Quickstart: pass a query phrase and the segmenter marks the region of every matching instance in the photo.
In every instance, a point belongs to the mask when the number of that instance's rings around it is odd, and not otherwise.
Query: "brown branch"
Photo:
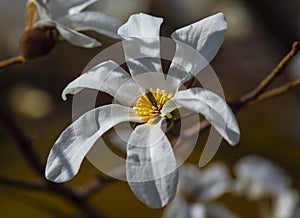
[[[8,132],[12,137],[24,157],[28,163],[37,174],[44,178],[44,167],[42,162],[36,152],[29,138],[25,135],[9,112],[4,108],[3,104],[0,104],[0,120]]]
[[[15,57],[14,57],[1,61],[0,62],[0,69],[3,68],[14,65],[20,63],[24,63],[24,58],[20,55]]]
[[[283,94],[290,90],[300,86],[300,79],[293,81],[285,84],[279,87],[272,89],[271,90],[264,93],[259,96],[254,100],[249,102],[249,105],[253,105],[272,98]]]
[[[99,190],[105,186],[114,182],[118,181],[117,179],[106,175],[99,175],[97,176],[87,184],[80,188],[80,195],[84,198],[89,198]]]
[[[300,48],[300,42],[294,42],[290,51],[279,63],[273,70],[256,88],[250,92],[246,94],[237,100],[230,103],[231,108],[236,111],[238,110],[242,107],[246,105],[250,102],[253,101],[261,95],[275,79],[276,78],[280,75],[281,75],[287,65],[295,55],[299,52]]]
[[[47,181],[45,181],[46,186],[46,190],[51,191],[67,199],[71,202],[77,207],[83,211],[88,217],[95,218],[104,218],[105,216],[101,214],[91,206],[85,197],[81,195],[79,191],[76,189],[72,189],[64,185],[59,184]]]
[[[41,191],[39,190],[47,191],[51,193],[55,193],[60,196],[65,198],[71,202],[89,217],[96,218],[104,218],[105,216],[101,214],[92,207],[88,202],[86,198],[82,196],[80,192],[76,189],[72,189],[64,185],[54,183],[47,181],[43,179],[37,182],[20,180],[9,178],[0,177],[0,184],[4,186],[9,186],[9,187],[25,189],[36,191]]]
[[[43,183],[37,182],[32,182],[20,180],[8,178],[0,177],[0,184],[5,186],[9,186],[11,187],[24,189],[35,190],[43,190],[45,187],[41,184]]]

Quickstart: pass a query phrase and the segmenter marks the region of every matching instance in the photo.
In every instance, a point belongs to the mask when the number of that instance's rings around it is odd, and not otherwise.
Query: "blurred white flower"
[[[91,48],[96,47],[101,45],[101,43],[94,39],[84,34],[79,32],[80,31],[91,30],[101,34],[103,34],[113,38],[119,38],[117,34],[117,29],[124,23],[116,18],[112,16],[96,11],[83,11],[85,8],[98,1],[99,0],[29,0],[29,2],[32,2],[37,5],[38,17],[36,21],[33,25],[34,27],[45,26],[50,26],[56,28],[63,38],[72,44],[78,46],[87,48]]]
[[[76,175],[85,156],[97,140],[108,130],[119,123],[129,121],[143,124],[136,127],[129,138],[127,145],[126,169],[128,182],[132,190],[139,199],[151,207],[156,208],[164,206],[172,200],[176,192],[178,177],[176,159],[171,145],[162,128],[163,123],[176,117],[176,109],[183,107],[203,115],[219,132],[230,144],[236,144],[239,140],[239,128],[234,115],[229,107],[223,99],[210,91],[200,88],[196,88],[180,91],[179,86],[194,74],[199,73],[199,68],[203,68],[203,64],[186,59],[183,44],[192,46],[209,61],[214,57],[222,43],[227,25],[223,14],[219,13],[203,20],[173,32],[172,37],[177,40],[177,49],[171,65],[167,80],[163,73],[160,58],[160,43],[159,30],[163,19],[144,14],[132,15],[127,22],[117,31],[124,40],[123,44],[126,62],[132,77],[113,61],[107,61],[99,64],[69,84],[61,94],[65,100],[67,94],[75,94],[86,88],[96,89],[107,93],[114,97],[119,104],[112,104],[99,107],[86,113],[73,123],[63,132],[54,145],[49,155],[46,168],[46,177],[50,180],[57,182],[63,182],[69,180]],[[181,66],[187,66],[188,70],[184,72]]]
[[[290,179],[283,170],[278,167],[273,163],[267,159],[259,156],[254,155],[250,155],[243,158],[238,161],[235,166],[234,170],[237,177],[237,192],[246,192],[246,195],[253,200],[265,197],[266,196],[275,195],[279,192],[284,190],[291,185]]]
[[[202,170],[192,165],[184,165],[180,168],[179,185],[177,194],[174,200],[166,209],[163,218],[208,218],[206,217],[215,218],[234,218],[238,217],[224,207],[222,204],[213,202],[224,194],[232,191],[234,186],[234,181],[230,177],[227,167],[221,163],[215,163]]]
[[[275,218],[291,218],[295,212],[298,201],[298,195],[297,191],[292,188],[290,179],[286,173],[272,162],[265,158],[258,156],[254,155],[250,155],[239,160],[235,166],[234,170],[237,177],[236,188],[236,192],[239,194],[245,194],[248,199],[253,200],[258,200],[262,199],[271,198],[273,203],[272,208],[270,212],[270,217]]]

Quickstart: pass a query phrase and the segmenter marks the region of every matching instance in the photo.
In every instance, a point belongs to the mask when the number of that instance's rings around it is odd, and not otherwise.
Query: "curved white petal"
[[[222,98],[215,94],[207,90],[200,88],[193,88],[186,90],[177,92],[174,97],[163,106],[162,111],[163,116],[168,112],[170,112],[177,108],[182,107],[186,108],[195,112],[202,114],[223,137],[232,145],[237,144],[239,140],[240,134],[239,128],[235,117],[229,106],[227,104]]]
[[[202,179],[201,180],[201,185],[202,187],[201,192],[198,193],[197,197],[199,200],[206,201],[211,201],[221,196],[226,193],[233,191],[234,185],[234,181],[230,178],[230,174],[228,169],[224,163],[214,163],[209,166],[205,169],[203,171],[201,174]]]
[[[265,158],[258,156],[254,155],[250,155],[239,160],[234,167],[234,171],[237,177],[237,191],[246,193],[250,199],[258,199],[265,196],[270,196],[276,195],[283,190],[290,186],[291,181],[284,171],[277,166],[269,160]]]
[[[163,21],[162,18],[155,17],[145,14],[141,13],[139,14],[131,15],[127,22],[122,26],[118,29],[118,33],[123,40],[122,42],[124,49],[126,62],[133,77],[137,75],[150,72],[159,74],[160,79],[155,81],[153,88],[165,89],[165,80],[162,69],[160,57],[160,41],[159,36],[160,26]],[[137,80],[143,88],[147,83],[141,80]]]
[[[54,26],[63,37],[64,38],[70,43],[76,46],[87,48],[92,48],[96,47],[101,46],[101,43],[94,39],[88,36],[71,29],[55,21],[51,20],[41,20],[34,25],[43,25]]]
[[[221,204],[219,203],[215,203],[211,204],[207,204],[206,208],[207,214],[209,217],[220,218],[238,218],[240,217],[235,214],[234,214],[229,210]]]
[[[63,17],[57,20],[60,23],[74,30],[81,31],[92,30],[98,33],[114,38],[120,38],[117,34],[117,30],[123,23],[122,21],[114,17],[100,12],[88,11],[87,12],[83,12],[75,14],[70,14]]]
[[[69,180],[76,175],[85,156],[99,137],[108,130],[117,124],[122,122],[129,121],[141,122],[139,117],[136,114],[134,110],[120,105],[114,104],[116,105],[108,105],[97,108],[88,112],[83,115],[64,130],[55,143],[51,150],[47,160],[45,175],[48,180],[59,182],[64,182]]]
[[[223,13],[218,13],[195,23],[177,30],[172,34],[172,38],[176,41],[176,51],[171,65],[169,71],[168,75],[181,79],[183,83],[184,82],[191,78],[192,75],[195,75],[205,68],[214,57],[218,51],[224,40],[225,34],[227,27],[227,23]]]
[[[195,204],[190,205],[189,210],[189,217],[192,218],[206,218],[206,208],[203,204],[197,203],[193,203]]]
[[[68,14],[73,14],[78,13],[83,10],[90,5],[98,1],[99,0],[47,0],[46,3],[51,12],[51,13],[55,19],[56,19]]]
[[[144,124],[136,127],[129,139],[127,147],[126,173],[128,182],[130,187],[134,193],[139,199],[150,207],[155,208],[159,208],[164,206],[174,198],[176,191],[178,179],[177,166],[172,147],[161,128],[161,120],[157,125]]]
[[[194,196],[198,201],[202,202],[206,202],[211,201],[233,190],[233,181],[230,179],[229,172],[225,164],[221,163],[214,163],[203,169],[198,169],[200,168],[193,165],[186,164],[181,166],[180,171],[180,187],[184,192]]]
[[[72,44],[80,47],[91,48],[101,46],[101,43],[94,39],[88,36],[71,29],[63,25],[56,22],[56,27],[59,32],[66,40]]]
[[[274,206],[273,207],[273,218],[291,218],[295,214],[298,203],[298,200],[299,196],[297,191],[293,189],[287,189],[287,190],[280,191],[276,197]]]
[[[173,202],[166,208],[162,217],[165,218],[191,218],[189,214],[190,206],[183,197],[179,194],[177,194]],[[198,217],[201,218],[203,217]]]
[[[62,98],[66,101],[66,94],[75,94],[81,91],[82,89],[87,88],[99,90],[107,93],[114,97],[117,101],[126,106],[130,106],[133,100],[140,96],[141,90],[140,92],[139,88],[131,78],[129,74],[124,71],[119,65],[112,61],[107,61],[97,65],[85,73],[81,75],[76,79],[67,85],[67,87],[63,90],[62,94]]]
[[[45,3],[41,0],[32,0],[35,1],[37,6],[39,17],[40,20],[44,20],[51,19],[52,16]]]
[[[75,5],[71,5],[71,6],[68,11],[69,14],[75,14],[80,12],[89,6],[97,2],[99,0],[79,0],[79,1],[77,0],[78,3]],[[73,3],[77,1],[72,1]]]

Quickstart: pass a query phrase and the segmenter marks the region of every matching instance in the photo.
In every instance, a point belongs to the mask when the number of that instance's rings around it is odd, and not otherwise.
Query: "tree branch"
[[[88,203],[87,199],[82,196],[77,190],[78,189],[72,189],[68,187],[63,185],[50,182],[43,179],[42,180],[38,182],[26,181],[9,178],[0,177],[0,184],[2,185],[11,187],[16,188],[26,189],[35,191],[39,191],[42,190],[50,192],[55,193],[60,196],[65,198],[71,202],[84,213],[89,217],[94,218],[104,218],[105,216],[101,214],[97,211]]]
[[[277,65],[269,75],[253,90],[246,94],[240,98],[230,103],[231,108],[235,111],[239,110],[242,107],[246,105],[251,102],[252,102],[260,96],[278,76],[282,74],[284,70],[287,65],[295,55],[299,53],[300,47],[300,42],[294,42],[290,51]]]
[[[97,176],[87,184],[82,187],[81,187],[80,191],[80,195],[84,198],[89,198],[94,194],[100,189],[104,187],[105,185],[113,183],[118,181],[117,179],[106,175],[99,175]]]
[[[27,181],[19,180],[8,178],[0,177],[0,184],[6,186],[10,186],[10,187],[26,189],[33,190],[43,190],[45,188],[42,184],[41,182],[31,182]]]
[[[0,120],[8,132],[12,137],[24,157],[28,163],[37,174],[44,178],[44,167],[42,162],[39,157],[36,153],[34,148],[31,142],[19,127],[14,119],[10,114],[4,107],[3,104],[0,104]]]
[[[265,101],[272,98],[283,94],[290,90],[300,86],[300,79],[290,82],[285,84],[279,87],[272,89],[271,90],[264,93],[259,96],[254,100],[249,102],[249,105],[251,105],[259,103],[263,101]]]

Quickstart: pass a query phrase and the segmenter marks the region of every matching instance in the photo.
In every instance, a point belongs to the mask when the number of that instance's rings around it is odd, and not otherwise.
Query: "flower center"
[[[140,115],[141,119],[151,124],[157,120],[160,116],[161,114],[161,110],[164,104],[173,97],[173,93],[169,93],[167,94],[165,90],[157,89],[156,90],[150,89],[146,89],[145,93],[142,94],[137,101],[136,105],[134,109],[138,115]]]

